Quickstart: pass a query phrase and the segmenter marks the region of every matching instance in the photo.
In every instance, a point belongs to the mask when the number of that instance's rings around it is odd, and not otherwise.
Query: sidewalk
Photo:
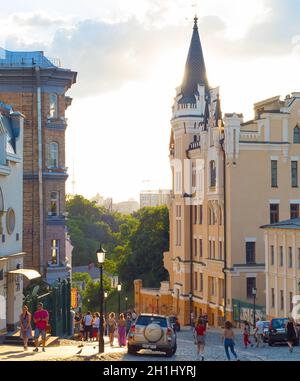
[[[38,352],[33,352],[34,347],[29,347],[28,351],[24,351],[23,347],[10,345],[0,345],[0,361],[64,361],[68,360],[79,361],[89,360],[98,354],[98,342],[84,342],[84,347],[80,348],[77,346],[81,343],[79,342],[74,345],[64,345],[49,347],[47,347],[45,352],[42,352],[41,346]],[[126,353],[126,348],[120,348],[117,346],[111,347],[107,341],[105,344],[105,353],[99,356],[105,358],[108,356],[112,361],[115,354],[119,357],[121,353]]]

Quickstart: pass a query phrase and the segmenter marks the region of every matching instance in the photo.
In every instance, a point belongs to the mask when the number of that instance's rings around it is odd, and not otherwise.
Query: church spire
[[[185,68],[184,76],[181,88],[181,92],[184,97],[178,102],[183,103],[196,103],[195,94],[198,94],[198,84],[205,86],[205,93],[207,93],[209,88],[206,71],[203,53],[199,35],[198,30],[198,18],[196,15],[194,19],[194,24],[192,37],[189,50]]]

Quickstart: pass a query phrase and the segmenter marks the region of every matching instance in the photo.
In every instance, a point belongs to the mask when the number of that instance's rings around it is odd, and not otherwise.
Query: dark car
[[[277,343],[285,343],[287,342],[287,338],[286,323],[288,322],[288,318],[273,318],[270,322],[268,344],[271,346]],[[297,328],[297,337],[294,342],[294,345],[297,346],[299,345],[299,332]]]
[[[177,317],[178,316],[172,315],[170,316],[168,316],[170,322],[176,332],[179,332],[181,328],[180,325],[179,321]]]

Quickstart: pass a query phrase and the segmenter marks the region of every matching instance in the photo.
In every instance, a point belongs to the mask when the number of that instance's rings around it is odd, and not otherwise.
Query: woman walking
[[[289,351],[292,352],[293,352],[293,350],[294,344],[298,336],[297,333],[297,329],[293,318],[291,317],[290,316],[287,323],[286,323],[287,341],[289,347]]]
[[[126,321],[123,313],[121,313],[119,317],[118,324],[118,339],[119,345],[120,347],[125,346],[126,346]]]
[[[250,326],[248,322],[246,321],[245,320],[244,325],[243,338],[245,349],[247,349],[249,343],[250,344],[252,348],[253,346],[253,345],[251,341],[250,340]]]
[[[100,316],[98,312],[96,312],[93,317],[92,325],[93,327],[93,336],[92,334],[93,339],[91,340],[95,341],[98,341],[99,339],[99,334],[100,320]]]
[[[237,361],[238,359],[238,357],[234,349],[235,344],[234,341],[234,333],[232,324],[230,321],[226,321],[225,323],[225,327],[222,339],[224,344],[225,351],[228,361],[232,360],[230,358],[229,349]]]
[[[108,332],[110,344],[111,348],[113,345],[114,339],[114,335],[116,328],[115,313],[113,312],[112,311],[109,315],[108,321],[107,324],[108,328]]]
[[[205,340],[206,326],[204,321],[202,320],[204,319],[199,318],[196,324],[195,331],[195,336],[197,348],[197,356],[199,361],[201,355],[201,361],[204,361],[204,355]]]
[[[23,340],[24,347],[24,351],[27,351],[28,349],[28,339],[33,336],[32,335],[31,319],[31,315],[26,304],[23,307],[23,311],[20,316],[20,334]]]

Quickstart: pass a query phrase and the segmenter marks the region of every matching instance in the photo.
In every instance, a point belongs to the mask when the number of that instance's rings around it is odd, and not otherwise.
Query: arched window
[[[58,116],[58,103],[57,94],[52,93],[49,97],[50,98],[49,103],[49,114],[50,118],[57,118]]]
[[[50,145],[50,167],[55,168],[59,167],[58,166],[58,152],[59,146],[58,148],[58,143],[55,142],[51,142]]]
[[[216,185],[216,168],[215,161],[213,160],[211,161],[210,162],[210,185],[211,187],[215,187]]]
[[[298,125],[294,128],[294,144],[300,144],[300,129]]]

